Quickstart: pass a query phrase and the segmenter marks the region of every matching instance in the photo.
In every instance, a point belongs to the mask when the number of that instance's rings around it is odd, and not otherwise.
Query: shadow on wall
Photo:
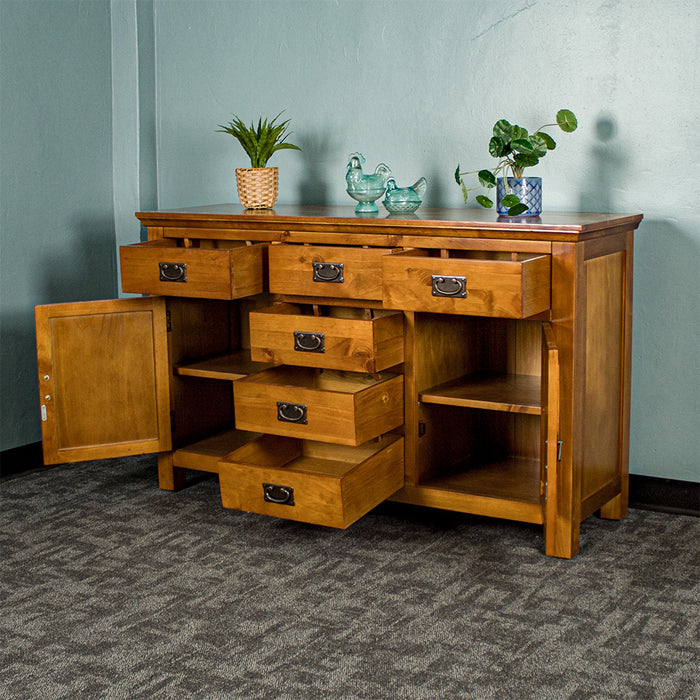
[[[41,304],[116,298],[116,259],[114,247],[114,223],[111,217],[80,219],[71,225],[72,245],[55,250],[43,246],[36,254],[36,265],[26,273],[36,278],[34,303]],[[40,422],[38,410],[38,397],[35,326],[33,311],[29,309],[21,314],[4,314],[0,320],[2,340],[2,359],[0,363],[0,412],[2,416],[2,450],[40,439]],[[28,387],[37,387],[34,391],[28,391]]]
[[[697,425],[700,398],[696,379],[700,374],[698,354],[700,321],[700,286],[697,282],[700,265],[700,247],[697,239],[682,222],[669,217],[664,219],[644,218],[634,237],[634,276],[630,472],[690,481],[700,480],[697,457],[700,447]],[[618,128],[614,118],[600,114],[595,124],[596,142],[591,151],[592,158],[591,179],[581,188],[580,211],[619,212],[615,196],[625,179],[629,161],[626,146],[617,139]]]
[[[613,118],[602,115],[597,120],[595,126],[595,132],[598,142],[592,149],[593,166],[590,171],[594,174],[587,186],[583,186],[580,201],[580,211],[614,212],[613,194],[618,184],[621,180],[621,175],[628,160],[623,146],[614,142],[617,134],[617,124]]]
[[[302,149],[300,155],[303,161],[303,178],[299,184],[299,202],[304,205],[329,205],[329,177],[334,177],[338,174],[330,175],[328,171],[328,155],[338,151],[338,145],[331,143],[331,136],[327,133],[319,133],[312,136],[302,136],[296,139],[296,143]],[[344,173],[340,172],[340,178],[344,177]]]
[[[115,298],[117,294],[117,263],[116,259],[114,221],[111,217],[95,217],[88,219],[79,219],[70,226],[75,233],[71,247],[57,251],[48,251],[37,267],[37,274],[44,278],[37,281],[37,288],[41,290],[41,299],[46,303],[52,303]]]
[[[644,219],[635,235],[634,293],[633,312],[631,451],[630,471],[689,481],[700,481],[697,455],[700,451],[700,437],[697,426],[700,397],[697,378],[700,374],[698,351],[700,344],[700,294],[697,282],[700,265],[700,247],[696,238],[674,221],[666,219]]]
[[[37,441],[41,439],[37,374],[36,346],[33,314],[13,313],[3,315],[0,321],[0,336],[2,340],[0,360],[0,413],[2,417],[0,442],[1,450],[10,449],[19,445]]]

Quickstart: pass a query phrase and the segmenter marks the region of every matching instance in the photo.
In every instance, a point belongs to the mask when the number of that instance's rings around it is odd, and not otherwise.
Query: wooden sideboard
[[[243,211],[234,205],[138,213],[149,240],[120,249],[123,291],[150,296],[41,306],[36,309],[39,380],[45,463],[49,464],[157,452],[160,487],[172,490],[183,487],[187,469],[219,473],[223,507],[345,528],[385,499],[543,525],[546,554],[569,558],[578,551],[580,523],[598,510],[604,518],[621,519],[627,512],[633,233],[642,215],[547,213],[536,219],[499,219],[488,211],[423,209],[410,217],[357,217],[351,207],[279,207],[275,210]]]

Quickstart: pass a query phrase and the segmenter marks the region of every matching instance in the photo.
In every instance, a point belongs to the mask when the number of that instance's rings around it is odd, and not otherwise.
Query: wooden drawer
[[[404,480],[403,458],[404,438],[393,435],[356,447],[332,445],[277,436],[265,435],[227,455],[218,465],[222,502],[224,507],[321,525],[344,528],[356,521],[403,486]]]
[[[282,303],[249,314],[251,359],[256,361],[362,372],[377,372],[404,362],[403,313],[378,310],[373,312],[374,318],[366,319],[362,309],[329,306],[328,315],[319,316],[311,315],[311,307]]]
[[[234,299],[256,294],[264,291],[264,255],[268,243],[248,245],[242,241],[202,241],[202,247],[182,247],[173,239],[159,239],[120,248],[122,288],[124,292],[217,299]]]
[[[515,318],[525,318],[550,309],[551,261],[549,254],[503,253],[479,251],[465,251],[448,258],[395,255],[383,259],[383,304],[386,308],[454,314]]]
[[[234,381],[235,422],[238,429],[351,445],[358,445],[400,426],[403,422],[403,376],[392,374],[372,375],[297,367],[279,366]]]
[[[270,246],[269,259],[269,267],[270,291],[277,294],[345,298],[365,300],[380,300],[382,296],[382,258],[395,251],[390,248],[369,248],[334,246],[316,246],[281,244]]]

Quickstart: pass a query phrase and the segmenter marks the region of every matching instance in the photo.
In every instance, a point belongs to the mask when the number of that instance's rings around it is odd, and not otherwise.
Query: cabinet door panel
[[[141,298],[42,306],[35,308],[44,459],[46,464],[52,464],[170,450],[169,389],[165,301],[158,298]]]
[[[543,323],[542,359],[542,407],[541,422],[542,444],[541,450],[542,470],[542,488],[546,553],[551,556],[570,557],[562,533],[558,531],[556,525],[560,523],[559,502],[563,492],[561,480],[559,453],[559,420],[560,398],[559,375],[559,351],[554,339],[551,323]]]

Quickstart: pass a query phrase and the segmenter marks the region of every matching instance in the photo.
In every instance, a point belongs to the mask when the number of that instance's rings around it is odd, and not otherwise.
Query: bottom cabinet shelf
[[[173,465],[177,467],[217,473],[219,472],[219,461],[229,453],[259,437],[259,433],[231,429],[188,445],[173,452]]]
[[[505,460],[456,468],[448,475],[440,476],[415,486],[407,486],[390,499],[413,504],[538,524],[543,524],[543,517],[540,490],[540,465],[537,459],[511,458]]]

